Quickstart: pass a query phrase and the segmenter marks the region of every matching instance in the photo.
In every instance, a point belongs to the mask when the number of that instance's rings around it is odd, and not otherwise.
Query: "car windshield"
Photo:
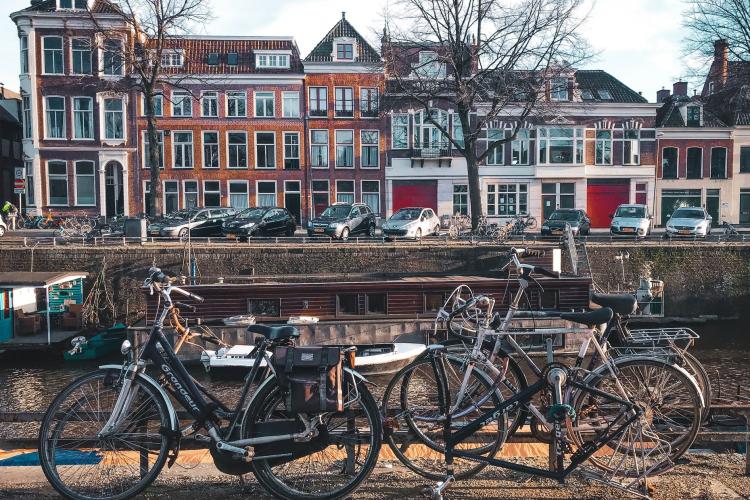
[[[185,210],[181,210],[183,211],[178,211],[170,213],[171,214],[166,215],[165,219],[183,219],[191,215],[193,211]]]
[[[336,205],[327,208],[323,213],[321,217],[338,218],[343,218],[348,216],[351,209],[351,205]]]
[[[562,211],[558,212],[553,212],[549,218],[549,220],[575,221],[578,220],[579,216],[578,212],[572,211]]]
[[[256,219],[261,217],[268,210],[264,208],[249,208],[242,211],[236,215],[236,218]]]
[[[614,217],[627,218],[645,218],[645,207],[626,207],[621,206],[617,210]]]
[[[422,211],[421,209],[403,209],[398,212],[392,216],[392,220],[415,220],[419,218]]]
[[[696,209],[682,208],[677,210],[673,213],[672,218],[695,219],[704,219],[704,213],[701,209]]]

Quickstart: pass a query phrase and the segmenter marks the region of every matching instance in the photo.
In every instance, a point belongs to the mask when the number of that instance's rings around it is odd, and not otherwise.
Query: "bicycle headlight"
[[[127,355],[132,349],[132,345],[130,341],[125,339],[121,345],[121,351],[122,355]]]

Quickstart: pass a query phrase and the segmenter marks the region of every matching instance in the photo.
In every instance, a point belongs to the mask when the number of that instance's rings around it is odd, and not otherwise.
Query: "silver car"
[[[649,215],[647,206],[638,204],[621,204],[617,209],[614,214],[609,216],[612,218],[610,229],[611,234],[616,235],[646,236],[650,233],[652,217]]]
[[[440,230],[440,220],[431,208],[413,207],[402,208],[390,217],[382,226],[383,235],[388,239],[392,239],[396,237],[402,237],[419,239],[424,236],[438,234]]]
[[[712,217],[708,214],[704,208],[697,207],[685,208],[676,209],[671,215],[666,225],[666,236],[670,237],[675,236],[696,236],[705,237],[710,234],[711,230]]]
[[[7,226],[2,217],[1,215],[0,218],[0,237],[4,236],[7,231]]]

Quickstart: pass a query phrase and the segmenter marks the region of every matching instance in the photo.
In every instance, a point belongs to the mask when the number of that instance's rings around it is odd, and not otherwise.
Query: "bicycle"
[[[459,239],[462,234],[469,228],[471,227],[471,219],[466,215],[457,213],[451,217],[449,225],[449,232],[448,232],[450,239],[455,240]]]
[[[379,453],[382,429],[377,405],[365,384],[366,380],[348,365],[343,371],[342,411],[296,413],[289,410],[285,391],[271,362],[269,351],[292,347],[299,333],[294,327],[253,325],[247,331],[258,335],[252,354],[255,360],[235,406],[232,410],[189,375],[163,332],[165,318],[177,318],[174,308],[190,309],[194,306],[172,301],[171,295],[176,292],[197,302],[204,301],[201,297],[174,285],[176,279],[168,277],[157,268],[152,268],[143,285],[153,293],[159,293],[161,308],[145,343],[136,353],[128,340],[123,343],[121,351],[126,358],[122,365],[107,365],[74,381],[58,395],[47,410],[40,429],[39,456],[44,474],[56,491],[70,499],[119,499],[131,497],[143,491],[158,475],[167,462],[171,468],[178,456],[182,439],[191,436],[208,447],[218,469],[227,474],[240,475],[252,472],[267,490],[281,498],[306,499],[340,498],[349,495],[367,478],[374,467]],[[190,424],[181,424],[171,398],[186,410]],[[258,377],[264,360],[268,376],[262,380]],[[156,378],[145,371],[149,363],[157,369]],[[257,380],[261,381],[249,401],[250,388]]]
[[[724,229],[723,236],[728,239],[729,238],[741,238],[742,236],[736,228],[731,224],[726,221],[722,221],[721,227]]]
[[[511,234],[516,235],[521,235],[525,233],[526,229],[533,230],[537,228],[538,223],[536,219],[530,215],[516,215],[511,221],[512,227]]]

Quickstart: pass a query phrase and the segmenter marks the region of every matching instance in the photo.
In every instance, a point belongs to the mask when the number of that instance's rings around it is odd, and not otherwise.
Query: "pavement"
[[[656,500],[711,499],[735,499],[750,498],[750,476],[743,476],[744,456],[738,453],[690,453],[687,462],[667,473],[649,480],[652,496]],[[563,486],[555,482],[501,469],[486,468],[473,478],[455,483],[446,492],[445,499],[501,498],[506,499],[568,499],[572,500],[617,499],[629,497],[623,491],[585,479],[576,471]],[[240,478],[222,474],[204,460],[194,465],[179,462],[171,469],[165,469],[154,484],[143,493],[144,498],[158,499],[193,500],[197,498],[256,499],[271,498],[251,475]],[[426,498],[422,492],[424,487],[433,483],[410,472],[398,462],[381,460],[368,480],[352,497],[358,499],[409,499]],[[1,467],[0,472],[0,499],[30,499],[59,497],[49,485],[38,467]],[[541,466],[546,459],[528,459],[530,465]]]

